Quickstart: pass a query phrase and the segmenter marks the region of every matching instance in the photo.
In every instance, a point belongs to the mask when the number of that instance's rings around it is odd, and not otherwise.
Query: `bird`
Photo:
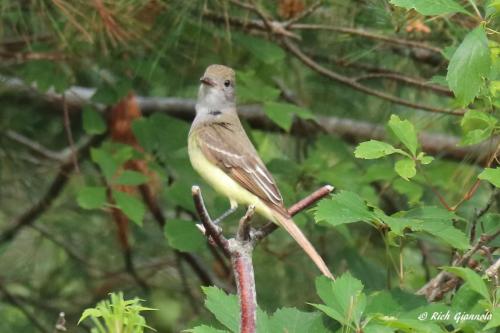
[[[284,228],[301,247],[325,276],[333,279],[333,276],[322,258],[299,228],[293,221],[284,204],[283,198],[273,177],[264,164],[246,133],[237,114],[235,71],[231,68],[224,65],[213,64],[207,67],[200,81],[196,106],[196,115],[192,123],[188,137],[188,152],[190,160],[192,166],[215,191],[227,197],[230,202],[230,209],[218,219],[224,218],[235,211],[239,204],[255,207],[256,213]]]

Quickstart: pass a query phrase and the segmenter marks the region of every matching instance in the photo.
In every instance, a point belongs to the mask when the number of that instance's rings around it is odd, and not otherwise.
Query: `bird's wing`
[[[275,209],[285,216],[290,216],[284,206],[282,197],[273,178],[261,160],[241,125],[222,121],[204,124],[197,130],[198,143],[203,153],[207,159],[222,169],[234,180],[243,187],[261,199],[269,206]]]

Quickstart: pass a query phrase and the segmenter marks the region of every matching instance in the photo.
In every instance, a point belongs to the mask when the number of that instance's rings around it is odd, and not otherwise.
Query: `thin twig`
[[[415,109],[422,110],[430,112],[450,115],[461,116],[465,113],[464,110],[453,110],[430,106],[411,102],[407,100],[370,88],[357,82],[353,79],[328,69],[320,65],[301,51],[299,47],[294,44],[289,40],[283,39],[282,46],[303,63],[310,68],[320,74],[335,81],[342,83],[354,89],[365,93],[388,101]]]
[[[78,152],[75,146],[75,145],[72,133],[69,115],[68,106],[66,102],[65,95],[64,93],[63,96],[63,112],[64,126],[67,137],[69,144],[69,146],[72,152],[72,156],[71,156],[74,164],[74,168],[77,173],[79,173],[78,160],[77,152],[78,154]]]
[[[314,3],[304,10],[294,17],[293,17],[284,23],[284,27],[288,29],[289,28],[294,24],[299,21],[310,15],[323,4],[323,0],[319,0]]]
[[[354,35],[369,39],[371,39],[402,46],[416,48],[431,51],[440,54],[442,53],[442,49],[438,47],[415,41],[403,39],[395,37],[391,37],[381,34],[376,33],[362,29],[351,28],[345,27],[341,27],[329,25],[317,24],[296,24],[290,27],[291,30],[321,30],[332,31]]]
[[[392,73],[369,73],[355,77],[354,80],[358,82],[364,80],[379,78],[392,80],[405,83],[419,88],[425,90],[430,90],[442,95],[452,97],[454,96],[450,90],[445,87],[429,83],[419,78],[415,78],[408,76],[400,74]]]
[[[416,294],[421,295],[425,295],[428,301],[432,302],[442,298],[445,292],[451,289],[446,286],[446,282],[454,276],[448,272],[442,271],[432,279],[416,292]],[[492,234],[483,234],[474,245],[471,249],[466,252],[463,256],[459,257],[453,261],[452,266],[462,266],[468,263],[469,259],[482,247],[490,242],[496,238],[500,235],[500,229]]]
[[[289,214],[293,216],[306,209],[318,201],[328,196],[334,189],[334,187],[330,185],[325,185],[312,193],[303,199],[291,206],[288,210]],[[260,241],[279,228],[277,224],[270,222],[259,229],[255,231],[253,236],[256,241]]]
[[[203,225],[205,229],[207,236],[211,237],[215,242],[223,251],[229,258],[230,256],[229,245],[227,240],[218,226],[214,224],[205,206],[201,192],[200,188],[197,186],[192,186],[192,194],[196,210]]]
[[[65,158],[64,154],[49,149],[37,142],[32,140],[21,134],[12,130],[7,130],[5,134],[10,139],[28,148],[32,151],[45,158],[61,162],[63,162]]]

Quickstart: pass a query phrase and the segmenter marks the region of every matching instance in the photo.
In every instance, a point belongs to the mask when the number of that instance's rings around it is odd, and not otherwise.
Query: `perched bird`
[[[322,258],[294,222],[284,205],[282,196],[272,176],[265,166],[245,132],[238,117],[235,100],[235,73],[233,69],[222,65],[210,65],[206,70],[202,78],[196,106],[196,116],[193,122],[189,133],[188,144],[189,157],[193,167],[217,192],[228,197],[232,208],[222,216],[224,217],[235,211],[237,204],[254,205],[256,212],[284,228],[304,250],[324,275],[334,278]]]

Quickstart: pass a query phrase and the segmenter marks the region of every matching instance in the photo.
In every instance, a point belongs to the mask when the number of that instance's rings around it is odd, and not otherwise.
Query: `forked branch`
[[[223,250],[231,258],[232,269],[235,279],[240,307],[240,333],[252,333],[256,332],[256,315],[257,305],[253,263],[252,262],[252,253],[256,243],[264,238],[272,232],[277,229],[277,225],[271,223],[265,225],[257,230],[251,228],[251,220],[254,214],[255,206],[250,206],[245,214],[240,220],[238,230],[233,238],[228,239],[224,236],[220,227],[213,222],[205,206],[201,191],[198,186],[192,186],[192,194],[196,210],[203,225],[202,229],[207,238]],[[289,214],[294,215],[309,207],[321,199],[329,195],[333,190],[333,186],[327,185],[322,187],[289,208]]]

